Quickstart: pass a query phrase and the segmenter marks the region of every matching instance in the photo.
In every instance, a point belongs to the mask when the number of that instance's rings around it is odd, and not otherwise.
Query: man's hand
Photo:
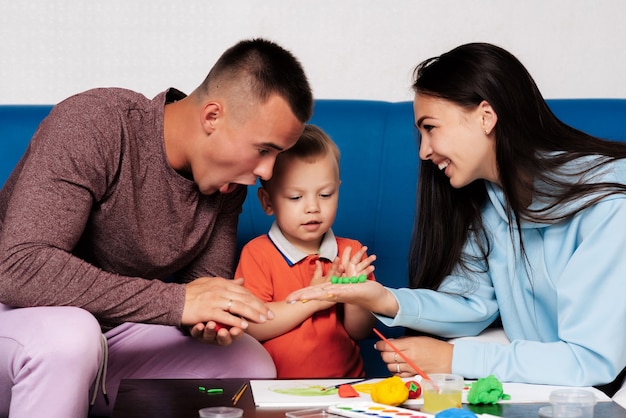
[[[188,326],[192,337],[208,343],[223,345],[229,345],[233,340],[242,336],[250,321],[257,323],[263,323],[273,318],[273,314],[265,304],[242,286],[243,279],[228,280],[223,278],[202,277],[191,282],[186,285],[185,303],[181,322],[183,326]]]

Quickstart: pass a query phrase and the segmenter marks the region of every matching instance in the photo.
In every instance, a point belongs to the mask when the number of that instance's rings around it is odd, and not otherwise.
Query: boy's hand
[[[375,267],[371,264],[376,260],[376,255],[371,255],[364,259],[362,259],[366,252],[368,247],[364,246],[351,257],[352,248],[350,247],[345,248],[343,253],[341,256],[341,263],[343,274],[348,277],[357,277],[363,274],[367,276],[374,271]]]
[[[310,286],[326,283],[330,282],[331,276],[337,276],[341,275],[342,267],[340,259],[336,258],[331,265],[326,275],[324,277],[323,272],[322,263],[318,260],[316,260],[316,266],[313,277],[310,283]]]
[[[352,251],[352,247],[347,247],[342,254],[340,259],[338,256],[333,262],[326,275],[323,275],[322,264],[316,260],[316,267],[310,286],[329,282],[333,276],[341,277],[345,276],[350,277],[356,277],[363,274],[367,276],[373,272],[375,268],[372,264],[376,259],[376,255],[371,255],[364,259],[362,259],[366,252],[368,247],[364,246],[353,255],[351,255]]]

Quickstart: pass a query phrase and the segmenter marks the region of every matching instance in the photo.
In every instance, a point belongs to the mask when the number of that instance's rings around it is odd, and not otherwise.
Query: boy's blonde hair
[[[282,165],[284,161],[288,161],[292,159],[300,159],[309,162],[315,162],[320,158],[331,154],[335,159],[339,170],[340,152],[337,146],[331,138],[321,129],[315,125],[311,124],[306,124],[303,132],[294,146],[283,152],[279,153],[276,159],[273,171],[273,175],[271,179],[267,181],[261,180],[262,187],[266,187],[276,176],[280,175]]]

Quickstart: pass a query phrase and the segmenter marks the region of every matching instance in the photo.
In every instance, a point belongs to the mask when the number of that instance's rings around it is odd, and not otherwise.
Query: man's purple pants
[[[226,347],[209,345],[197,341],[171,326],[125,323],[105,333],[108,347],[108,365],[105,376],[109,405],[105,401],[101,383],[95,388],[96,376],[104,355],[102,335],[98,322],[91,314],[80,308],[60,307],[10,308],[0,303],[0,417],[85,417],[89,414],[110,415],[121,379],[126,378],[255,378],[260,379],[273,378],[277,375],[272,359],[261,344],[247,334]],[[97,391],[95,404],[90,410],[89,405],[93,391]]]

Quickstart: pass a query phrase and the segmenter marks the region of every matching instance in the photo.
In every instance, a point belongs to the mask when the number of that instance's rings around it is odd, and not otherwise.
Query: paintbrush
[[[364,378],[360,379],[331,386],[324,387],[320,390],[324,391],[333,389],[337,389],[341,386],[347,384],[347,385],[351,385],[368,380]]]
[[[394,345],[384,336],[375,328],[372,330],[385,342],[412,368],[424,379],[431,381],[433,386],[437,390],[436,384],[431,380],[429,376],[425,373],[415,364],[408,358]]]

